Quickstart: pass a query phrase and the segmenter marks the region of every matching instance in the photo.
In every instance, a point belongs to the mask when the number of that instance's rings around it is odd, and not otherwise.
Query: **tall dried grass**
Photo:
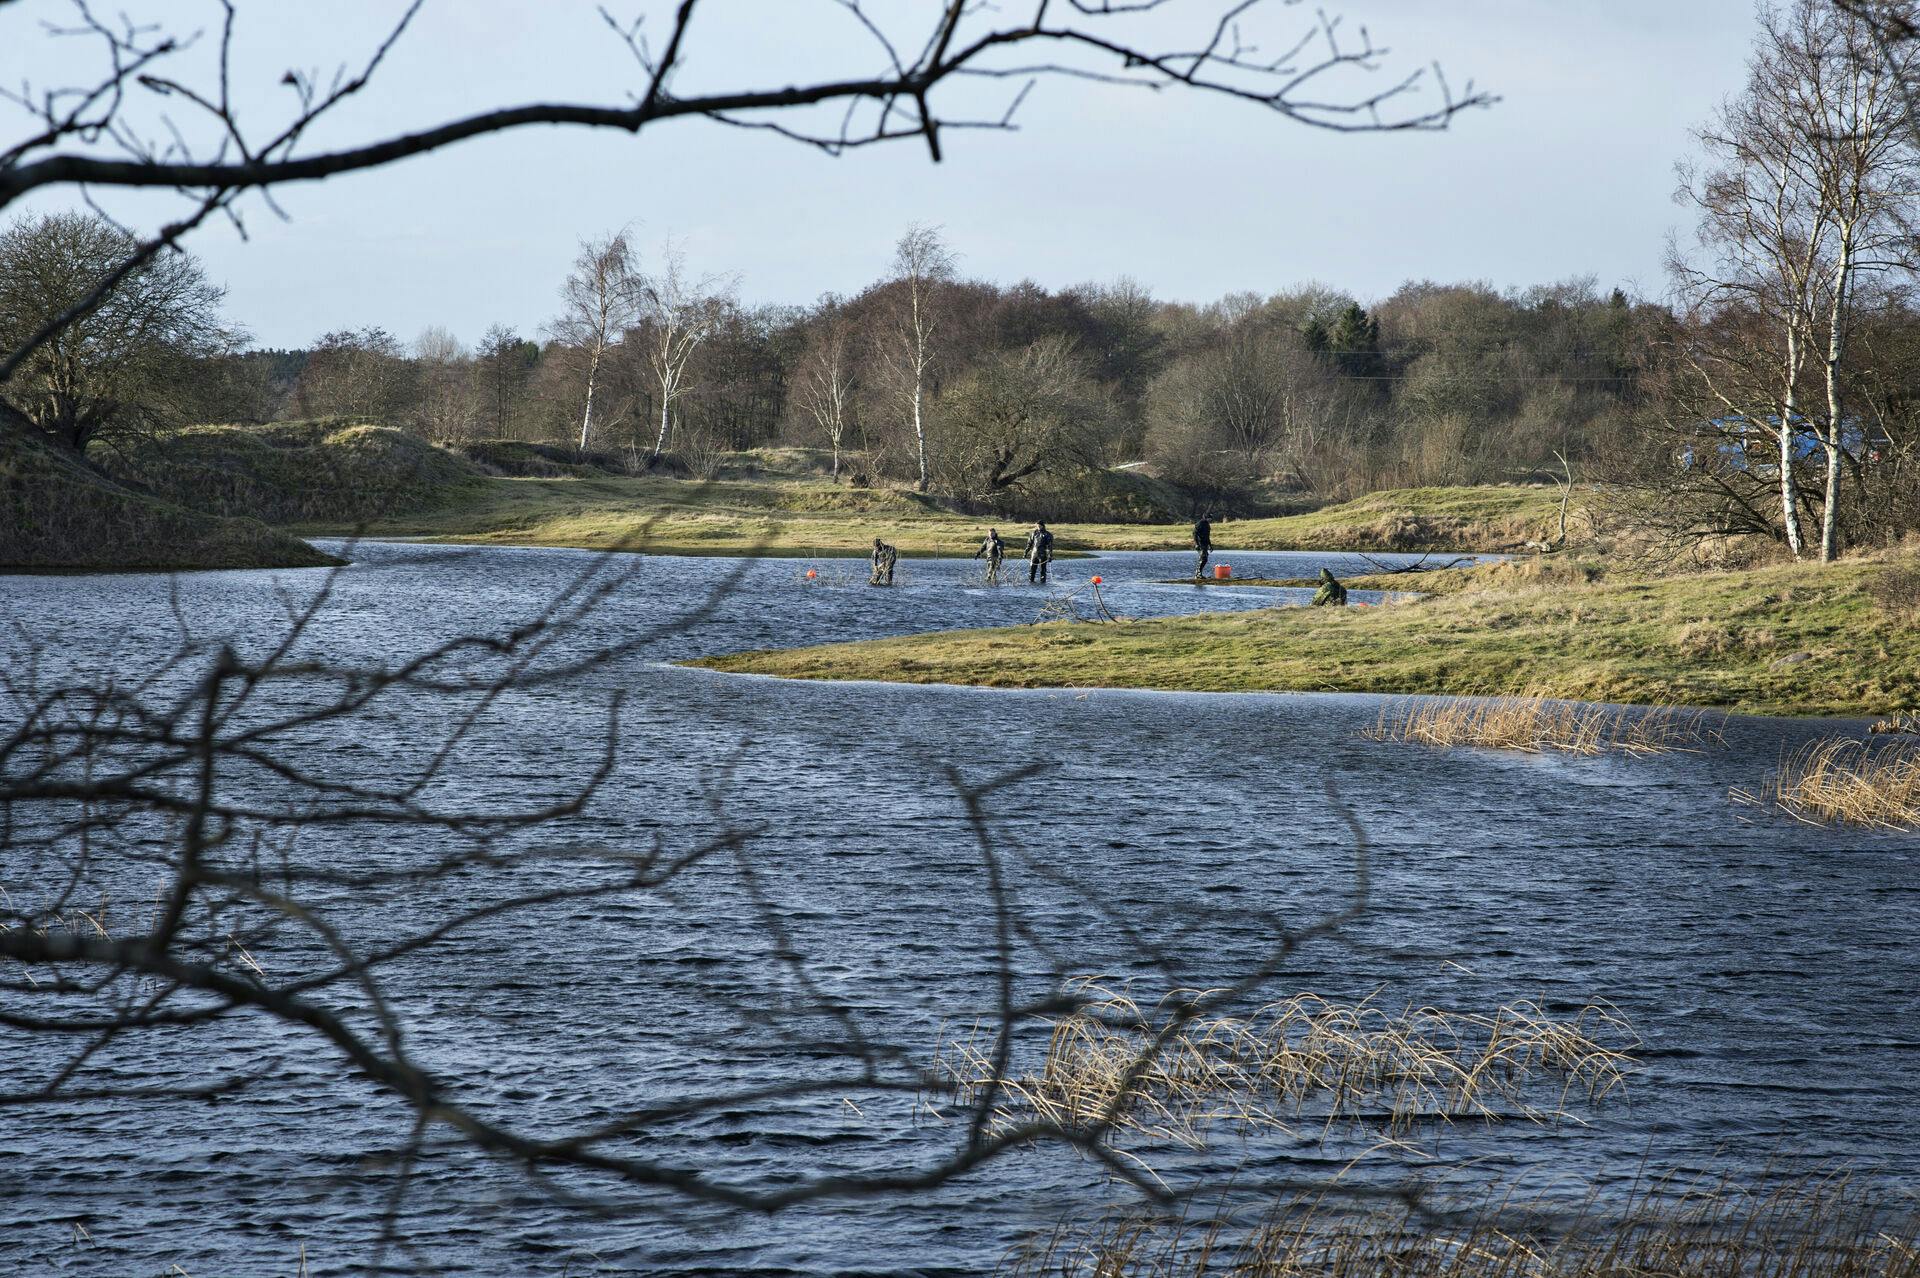
[[[1698,750],[1721,743],[1721,733],[1709,724],[1707,713],[1664,707],[1645,710],[1550,698],[1536,693],[1514,696],[1413,698],[1383,707],[1375,725],[1362,731],[1367,739],[1385,742],[1409,742],[1437,747],[1476,746],[1527,752],[1550,750],[1585,756],[1619,753],[1637,757]]]
[[[1869,730],[1877,734],[1899,734],[1920,735],[1920,711],[1895,711],[1890,717],[1876,721]]]
[[[1789,756],[1756,793],[1742,789],[1732,792],[1737,801],[1777,808],[1802,821],[1822,825],[1840,823],[1893,831],[1920,829],[1920,743],[1898,740],[1876,744],[1848,738],[1829,738],[1812,743]]]
[[[1000,1267],[1008,1278],[1202,1278],[1213,1274],[1241,1278],[1920,1278],[1920,1252],[1911,1204],[1896,1211],[1843,1177],[1800,1179],[1768,1190],[1745,1190],[1725,1182],[1653,1186],[1616,1211],[1603,1211],[1592,1198],[1573,1211],[1551,1200],[1486,1199],[1466,1212],[1402,1209],[1364,1213],[1331,1205],[1332,1199],[1303,1197],[1283,1202],[1249,1228],[1218,1220],[1169,1226],[1141,1216],[1122,1217],[1089,1234],[1067,1226],[1014,1252]]]
[[[1005,1126],[1037,1119],[1075,1127],[1100,1123],[1191,1148],[1205,1148],[1208,1129],[1220,1123],[1298,1133],[1305,1127],[1363,1124],[1397,1137],[1428,1121],[1570,1118],[1570,1104],[1595,1104],[1625,1083],[1639,1039],[1616,1010],[1596,1003],[1560,1019],[1523,1000],[1484,1015],[1411,1008],[1394,1013],[1365,1001],[1347,1006],[1305,993],[1267,1005],[1247,1016],[1194,1020],[1161,1042],[1177,992],[1149,1015],[1124,992],[1090,983],[1080,992],[1094,1001],[1055,1022],[1044,1057],[1032,1071],[994,1080],[994,1041],[977,1033],[943,1043],[936,1069],[960,1101],[972,1103],[993,1088],[996,1123]]]

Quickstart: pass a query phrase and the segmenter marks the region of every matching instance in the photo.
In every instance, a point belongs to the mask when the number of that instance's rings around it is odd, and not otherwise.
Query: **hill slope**
[[[397,428],[344,419],[254,426],[201,425],[168,432],[126,458],[103,459],[112,471],[152,489],[164,498],[219,515],[252,517],[273,524],[328,524],[350,526],[405,511],[429,509],[452,502],[484,483],[482,469],[470,461]]]
[[[0,570],[60,572],[323,566],[339,562],[295,538],[252,520],[209,515],[132,491],[80,461],[25,434],[0,429]]]

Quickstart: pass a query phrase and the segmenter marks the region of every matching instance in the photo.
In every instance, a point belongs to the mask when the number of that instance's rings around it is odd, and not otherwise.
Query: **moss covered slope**
[[[71,456],[23,434],[0,429],[0,571],[68,572],[319,566],[338,562],[295,538],[252,520],[210,515],[132,491]]]
[[[359,420],[325,420],[256,426],[206,425],[172,430],[132,450],[128,456],[102,458],[113,471],[167,499],[215,514],[250,517],[281,525],[338,525],[343,529],[400,512],[438,508],[474,498],[487,482],[479,465],[408,432]]]

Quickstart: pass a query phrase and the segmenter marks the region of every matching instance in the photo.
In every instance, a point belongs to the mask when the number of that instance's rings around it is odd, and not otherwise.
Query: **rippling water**
[[[1920,839],[1812,829],[1728,803],[1729,787],[1756,784],[1784,750],[1833,724],[1732,719],[1724,750],[1635,761],[1427,751],[1363,741],[1381,699],[1348,695],[1205,695],[781,683],[669,666],[694,654],[1033,620],[1047,597],[1023,587],[986,589],[967,562],[905,560],[894,591],[839,585],[848,565],[794,561],[653,560],[590,620],[588,641],[606,643],[693,609],[716,578],[739,574],[708,617],[580,680],[507,700],[458,769],[473,794],[548,799],[592,767],[611,695],[630,698],[616,772],[568,837],[689,847],[718,828],[709,800],[762,829],[749,854],[815,981],[913,1057],[994,1003],[995,939],[979,855],[945,768],[974,783],[1035,760],[1054,768],[988,800],[1028,932],[1015,949],[1019,980],[1035,987],[1054,969],[1149,980],[1132,927],[1197,985],[1235,975],[1286,925],[1341,906],[1353,886],[1354,838],[1323,787],[1330,778],[1371,842],[1373,908],[1343,939],[1309,945],[1275,989],[1474,1011],[1528,997],[1556,1009],[1609,999],[1645,1037],[1645,1070],[1583,1127],[1463,1126],[1423,1135],[1424,1152],[1503,1178],[1558,1176],[1617,1192],[1645,1167],[1744,1174],[1842,1161],[1916,1188],[1920,1130],[1906,1120],[1920,1095]],[[95,1082],[177,1080],[243,1061],[272,1075],[258,1095],[191,1108],[154,1102],[0,1108],[0,1270],[14,1272],[246,1274],[347,1271],[365,1263],[390,1180],[377,1157],[406,1137],[404,1113],[342,1073],[329,1049],[268,1023],[235,1017],[194,1035],[131,1040],[101,1052]],[[482,1108],[545,1128],[688,1092],[812,1076],[826,1067],[814,1026],[783,1020],[794,999],[736,870],[716,860],[690,875],[671,902],[640,894],[472,926],[388,977],[419,1056]],[[1026,1150],[928,1196],[808,1205],[769,1219],[629,1193],[609,1217],[561,1206],[512,1167],[444,1148],[424,1159],[400,1220],[417,1272],[976,1273],[1027,1232],[1126,1198],[1091,1162],[1060,1149]],[[364,545],[316,625],[311,653],[378,661],[525,617],[592,558],[565,551]],[[953,1147],[955,1130],[900,1099],[729,1108],[663,1134],[647,1153],[763,1184],[806,1173],[915,1167]],[[174,639],[167,581],[148,577],[0,578],[0,606],[65,669],[125,674],[151,663]],[[201,573],[177,578],[179,611],[195,629],[258,651],[317,573]],[[1100,572],[1109,604],[1132,616],[1268,605],[1275,595],[1153,584],[1188,570],[1186,554],[1123,554],[1057,564],[1056,582]],[[1352,1152],[1337,1142],[1230,1139],[1206,1154],[1158,1155],[1169,1174],[1240,1179],[1325,1169]],[[329,917],[362,945],[405,934],[500,890],[472,875],[423,900],[399,894],[327,903]],[[421,745],[403,715],[315,745],[362,776],[404,769]],[[0,1028],[0,1093],[35,1085],[54,1059],[46,1042]],[[1244,577],[1360,570],[1337,555],[1224,555]],[[306,856],[360,866],[409,853],[363,833],[304,845]],[[1365,1175],[1399,1176],[1418,1160],[1397,1159]]]

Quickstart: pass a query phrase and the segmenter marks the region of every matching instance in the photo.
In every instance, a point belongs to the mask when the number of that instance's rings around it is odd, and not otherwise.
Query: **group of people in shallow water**
[[[1028,584],[1045,585],[1048,579],[1048,567],[1053,557],[1054,535],[1043,521],[1038,521],[1028,533],[1023,556],[1028,565]],[[892,586],[898,555],[897,549],[876,535],[870,558],[870,584]],[[986,583],[999,584],[1006,555],[1006,545],[995,527],[991,529],[972,559],[986,559]],[[1192,538],[1197,557],[1193,578],[1200,581],[1211,558],[1211,523],[1203,516],[1194,524]],[[1347,589],[1324,566],[1320,571],[1320,584],[1312,602],[1314,606],[1345,605]]]
[[[1029,584],[1046,584],[1053,552],[1054,536],[1043,521],[1038,521],[1029,533],[1023,557],[1028,562]],[[891,585],[898,556],[897,548],[876,537],[870,559],[870,585]],[[987,584],[1000,583],[1007,547],[996,529],[990,529],[987,537],[973,557],[987,561]]]

